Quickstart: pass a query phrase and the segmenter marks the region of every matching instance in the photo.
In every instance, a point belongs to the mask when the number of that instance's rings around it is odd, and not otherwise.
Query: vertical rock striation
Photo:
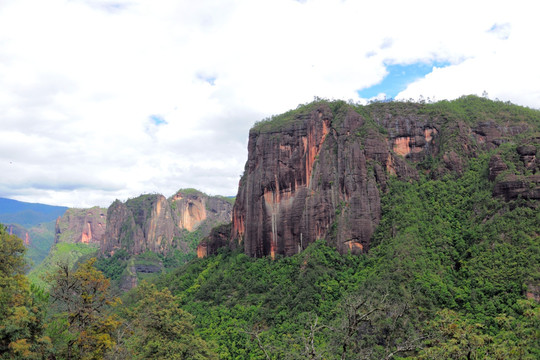
[[[107,231],[101,243],[101,254],[111,255],[118,249],[124,249],[132,255],[138,255],[148,250],[165,255],[174,249],[180,249],[187,252],[188,246],[185,239],[189,233],[197,231],[198,236],[203,237],[208,235],[213,226],[231,222],[232,204],[223,198],[210,196],[192,189],[179,191],[167,200],[163,195],[155,194],[142,195],[134,199],[130,199],[124,203],[117,199],[109,208],[107,214]]]
[[[57,218],[55,234],[55,243],[63,242],[74,243],[99,244],[105,234],[106,228],[107,209],[96,207],[85,209],[69,208],[62,217]]]
[[[365,125],[365,119],[350,107],[343,106],[335,114],[328,104],[322,104],[306,113],[296,116],[294,121],[278,130],[268,131],[264,128],[254,128],[249,134],[248,159],[233,212],[232,238],[244,243],[245,252],[254,257],[283,255],[287,256],[297,253],[319,238],[327,238],[343,253],[350,251],[354,253],[367,251],[370,239],[381,217],[380,198],[380,187],[385,185],[388,172],[404,177],[415,176],[416,172],[392,148],[396,149],[401,155],[413,154],[419,158],[438,132],[432,127],[419,130],[420,134],[428,134],[427,140],[414,132],[401,133],[390,141],[375,129]]]
[[[500,122],[490,120],[477,122],[452,118],[444,110],[431,111],[424,104],[404,103],[386,103],[363,107],[350,106],[343,102],[327,102],[323,101],[310,104],[256,125],[249,133],[248,156],[232,215],[231,247],[243,246],[247,255],[255,257],[283,255],[288,256],[299,252],[321,237],[335,245],[341,253],[360,253],[368,250],[371,238],[381,218],[381,192],[385,191],[389,175],[404,180],[417,179],[421,170],[433,178],[450,172],[460,174],[469,159],[483,152],[495,149],[510,138],[529,129],[528,125],[520,120]],[[536,148],[523,146],[517,151],[528,169],[534,169]],[[492,179],[506,168],[496,157],[489,166],[493,169]],[[474,99],[465,98],[464,101],[482,101]],[[536,197],[536,191],[526,193]]]
[[[134,255],[142,253],[148,250],[162,254],[168,253],[171,249],[175,231],[171,210],[168,201],[163,195],[155,194],[149,195],[142,195],[136,198],[130,199],[124,203],[117,200],[109,207],[107,218],[107,230],[104,238],[101,244],[101,253],[111,254],[116,250],[122,248]]]

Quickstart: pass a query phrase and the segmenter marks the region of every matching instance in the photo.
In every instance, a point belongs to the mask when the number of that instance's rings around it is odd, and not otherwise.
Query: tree
[[[339,354],[340,360],[351,359],[390,359],[397,355],[413,351],[421,345],[422,337],[418,335],[416,329],[412,326],[408,306],[404,303],[396,300],[392,301],[387,293],[383,294],[374,290],[370,295],[354,294],[345,297],[341,306],[342,313],[337,326],[333,328],[333,343],[334,353]]]
[[[52,285],[50,290],[51,306],[55,312],[52,323],[50,333],[54,335],[56,351],[59,355],[68,359],[76,358],[89,359],[100,359],[104,357],[105,353],[115,345],[113,334],[120,324],[116,316],[111,314],[110,309],[119,303],[119,299],[113,297],[109,292],[110,282],[103,274],[94,267],[96,259],[92,258],[78,267],[75,272],[67,263],[58,264],[58,268],[49,278]]]
[[[217,359],[217,355],[213,352],[205,341],[194,333],[193,316],[180,308],[178,304],[179,299],[172,295],[168,289],[157,290],[155,286],[142,283],[137,289],[137,296],[139,300],[130,312],[134,334],[128,342],[135,359]]]
[[[429,328],[433,333],[426,342],[427,347],[419,353],[418,359],[432,359],[436,358],[453,359],[538,359],[540,351],[538,331],[540,324],[540,307],[532,300],[519,300],[515,306],[521,316],[517,318],[503,314],[495,318],[498,328],[496,335],[490,335],[484,325],[467,319],[455,311],[444,309],[438,312],[437,318],[429,322]]]
[[[44,316],[43,305],[46,301],[46,296],[38,289],[31,287],[27,278],[24,274],[25,262],[23,255],[26,250],[21,239],[13,235],[9,235],[4,226],[0,224],[0,358],[37,359],[45,355],[50,348],[50,339],[43,335],[44,326],[43,321]]]

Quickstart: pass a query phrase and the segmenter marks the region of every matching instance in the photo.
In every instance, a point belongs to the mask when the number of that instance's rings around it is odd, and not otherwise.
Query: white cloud
[[[470,2],[396,1],[374,2],[327,0],[207,0],[203,1],[97,0],[9,0],[0,2],[0,171],[0,195],[25,200],[72,206],[108,205],[116,198],[125,199],[146,192],[159,192],[168,196],[181,187],[194,187],[213,194],[234,195],[245,162],[249,126],[266,116],[283,112],[316,96],[359,100],[356,90],[379,83],[386,73],[384,63],[412,63],[420,61],[447,61],[453,66],[437,70],[402,91],[402,97],[434,96],[438,99],[488,91],[490,96],[540,108],[539,82],[534,53],[535,35],[539,33],[532,1],[515,2],[489,1]],[[164,120],[158,124],[151,121],[151,115]]]

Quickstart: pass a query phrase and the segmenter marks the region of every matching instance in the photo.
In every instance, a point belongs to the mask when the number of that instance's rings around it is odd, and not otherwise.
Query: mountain
[[[486,154],[491,154],[490,177],[494,184],[493,195],[509,199],[540,199],[540,182],[538,150],[540,143],[538,135],[540,116],[538,111],[473,96],[467,96],[451,102],[445,101],[433,104],[398,102],[358,106],[339,101],[317,101],[254,125],[249,134],[248,157],[233,211],[231,247],[243,246],[247,255],[257,257],[296,254],[318,239],[324,238],[343,254],[368,252],[372,244],[372,237],[382,217],[381,198],[386,191],[388,182],[394,177],[402,181],[416,181],[422,176],[440,180],[446,175],[458,176],[463,173],[470,159]]]
[[[64,242],[70,243],[99,244],[105,234],[106,225],[107,209],[96,206],[88,209],[70,208],[60,217],[57,219],[55,229],[55,243]]]
[[[54,285],[49,297],[38,288],[30,288],[23,299],[17,285],[25,285],[25,275],[6,273],[6,323],[24,335],[26,328],[45,337],[4,343],[4,347],[20,353],[32,345],[45,356],[71,353],[70,342],[78,335],[84,349],[106,342],[96,357],[137,358],[156,353],[196,358],[186,351],[202,348],[199,358],[242,359],[539,359],[538,332],[540,325],[540,193],[539,189],[540,111],[467,95],[457,100],[434,103],[386,102],[361,106],[338,101],[319,100],[258,124],[250,132],[249,154],[234,207],[226,198],[213,199],[193,189],[182,190],[168,199],[156,193],[113,203],[107,211],[106,235],[100,239],[101,255],[73,272],[66,267],[43,286]],[[40,268],[46,272],[59,262],[82,262],[98,252],[94,239],[93,217],[88,210],[69,218],[81,225],[71,232],[75,243],[59,242]],[[95,318],[71,327],[73,315],[65,309],[82,304],[98,309],[109,318]],[[121,303],[108,291],[109,281],[124,291],[136,286],[141,279],[148,280],[135,290],[124,292]],[[6,248],[21,249],[23,242],[0,229]],[[213,220],[215,225],[198,247],[196,259],[192,251]],[[8,251],[2,264],[20,264],[19,258]]]
[[[199,258],[153,281],[159,289],[169,289],[179,300],[182,308],[195,316],[196,333],[215,345],[220,358],[301,359],[540,359],[537,330],[540,325],[540,190],[539,185],[540,111],[467,95],[457,100],[426,104],[403,102],[373,103],[363,107],[339,101],[316,101],[256,125],[250,132],[247,161],[234,207],[232,223],[215,228],[198,247]]]
[[[99,242],[101,257],[96,265],[116,282],[121,289],[128,290],[136,286],[139,280],[160,273],[165,269],[180,265],[195,256],[197,246],[202,239],[207,236],[214,226],[231,222],[233,200],[219,196],[209,196],[195,189],[181,189],[168,199],[160,194],[146,194],[122,202],[118,200],[112,203],[106,212],[106,229]]]
[[[0,198],[0,223],[9,224],[18,224],[24,227],[29,227],[55,220],[65,212],[69,208],[61,206],[54,206],[37,203],[30,203],[4,198]]]
[[[124,203],[117,200],[108,208],[106,232],[100,243],[102,254],[111,255],[116,251],[122,248],[134,256],[149,251],[164,255],[170,254],[175,248],[185,252],[189,252],[189,246],[194,247],[202,237],[207,236],[215,225],[231,222],[232,204],[228,199],[217,196],[209,196],[199,191],[192,189],[182,189],[168,199],[159,194],[147,194],[128,200]]]
[[[60,206],[54,206],[36,203],[30,203],[4,198],[0,198],[0,222],[6,225],[9,233],[16,235],[22,239],[27,250],[25,255],[29,262],[30,269],[40,264],[47,255],[54,241],[54,221],[64,213],[69,208]]]
[[[28,260],[29,270],[40,264],[50,251],[50,249],[54,242],[54,221],[51,221],[26,228],[16,224],[7,224],[7,233],[15,235],[22,239],[24,245],[27,249],[25,255]]]

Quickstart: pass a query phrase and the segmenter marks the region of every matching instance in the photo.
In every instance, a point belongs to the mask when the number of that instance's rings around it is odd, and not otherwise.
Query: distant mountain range
[[[37,226],[38,224],[52,221],[63,215],[68,208],[61,206],[55,206],[37,203],[30,203],[4,198],[0,198],[0,223],[7,224],[18,224],[27,227]]]

